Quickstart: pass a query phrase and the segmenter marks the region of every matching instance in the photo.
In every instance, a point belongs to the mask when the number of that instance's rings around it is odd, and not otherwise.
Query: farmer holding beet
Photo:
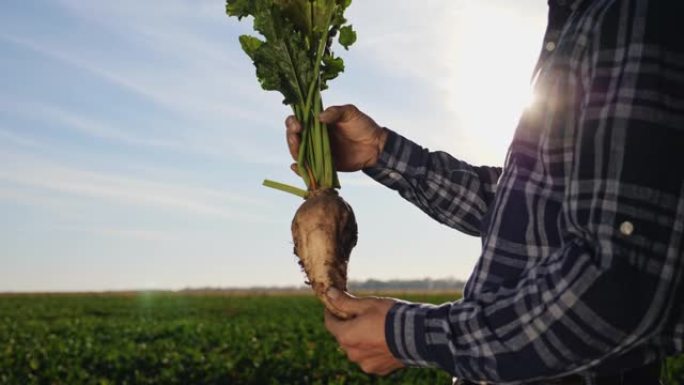
[[[330,126],[330,145],[338,171],[361,171],[397,192],[439,222],[482,239],[482,253],[460,301],[437,306],[377,298],[358,298],[335,288],[327,289],[327,300],[341,313],[353,316],[345,321],[326,311],[326,325],[350,359],[368,373],[384,375],[406,366],[439,367],[456,376],[459,384],[589,384],[658,385],[661,360],[684,351],[684,37],[684,2],[677,0],[549,0],[549,23],[535,77],[535,88],[540,102],[522,116],[503,168],[472,166],[441,152],[431,152],[377,123],[353,106],[332,106],[320,114],[320,121]],[[297,118],[287,119],[287,141],[295,159],[299,153],[301,125]]]

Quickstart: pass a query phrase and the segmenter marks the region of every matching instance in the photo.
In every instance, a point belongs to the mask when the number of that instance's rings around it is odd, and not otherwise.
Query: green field
[[[347,361],[323,327],[321,305],[311,296],[243,296],[148,294],[125,295],[0,296],[0,384],[17,385],[42,384],[58,385],[157,384],[210,385],[227,384],[242,385],[299,384],[450,384],[449,376],[441,372],[416,369],[406,370],[384,379],[365,375]],[[684,360],[672,361],[669,366],[669,384],[684,384]],[[437,303],[449,300],[449,296],[412,296],[407,299]]]

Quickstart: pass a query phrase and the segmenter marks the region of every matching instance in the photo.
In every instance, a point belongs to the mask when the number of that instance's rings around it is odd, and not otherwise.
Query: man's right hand
[[[384,147],[387,136],[386,130],[381,127],[371,118],[352,105],[334,106],[328,108],[319,115],[320,121],[328,125],[332,151],[336,169],[343,172],[351,172],[374,166],[377,162],[378,158]],[[286,136],[289,149],[293,159],[297,160],[301,138],[302,126],[293,115],[286,119]],[[296,163],[291,168],[297,173]]]

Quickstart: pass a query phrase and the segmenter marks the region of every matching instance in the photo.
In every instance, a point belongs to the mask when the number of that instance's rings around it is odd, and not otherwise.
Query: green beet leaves
[[[339,76],[345,68],[343,59],[334,55],[332,47],[335,40],[347,50],[356,40],[356,33],[343,16],[352,0],[227,0],[226,10],[228,15],[240,19],[250,16],[253,20],[253,28],[261,36],[242,35],[239,40],[242,48],[254,63],[258,80],[264,90],[280,92],[284,98],[283,103],[290,106],[303,127],[298,164],[298,169],[309,191],[324,188],[339,188],[339,183],[332,159],[327,127],[319,122],[318,115],[323,108],[321,91],[328,88],[327,82]]]

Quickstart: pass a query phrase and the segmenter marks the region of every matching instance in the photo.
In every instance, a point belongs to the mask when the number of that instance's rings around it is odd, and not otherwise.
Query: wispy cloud
[[[177,149],[182,148],[182,143],[173,140],[145,137],[139,133],[147,130],[125,130],[95,118],[89,117],[82,114],[78,114],[61,107],[34,102],[22,102],[0,98],[0,110],[12,115],[20,116],[24,119],[40,122],[49,126],[57,126],[61,129],[65,129],[96,138],[123,143],[129,145],[160,148]],[[38,141],[6,130],[0,130],[0,134],[22,145],[32,147],[44,147],[45,145]]]
[[[263,91],[258,90],[254,79],[249,79],[254,86],[252,93],[240,90],[238,78],[222,69],[193,71],[181,73],[162,73],[158,71],[133,74],[120,69],[108,68],[108,64],[90,62],[75,53],[69,53],[69,47],[62,48],[50,47],[29,39],[0,34],[0,39],[87,71],[117,86],[144,97],[168,110],[171,114],[186,117],[189,123],[184,126],[179,124],[174,133],[182,144],[182,149],[220,157],[230,155],[247,163],[276,165],[281,162],[280,158],[272,156],[272,152],[259,151],[264,147],[258,143],[261,136],[274,134],[270,128],[279,127],[286,111],[279,107],[279,98],[269,100]],[[45,111],[59,114],[61,118],[77,123],[73,128],[112,139],[122,139],[132,144],[153,144],[174,147],[171,142],[145,139],[129,135],[123,136],[120,131],[104,128],[101,122],[86,128],[84,117],[74,120],[75,115],[65,116],[64,111],[48,107]],[[248,99],[259,100],[259,103],[247,103]],[[170,79],[181,79],[172,83]],[[240,100],[239,105],[234,102]]]
[[[9,204],[13,206],[24,206],[39,210],[48,214],[50,218],[60,221],[71,222],[69,223],[86,221],[89,217],[85,212],[79,209],[79,205],[67,200],[62,196],[55,194],[51,191],[39,191],[25,186],[21,186],[14,184],[7,184],[7,180],[0,184],[0,203]]]
[[[141,126],[137,123],[132,126],[128,125],[125,129],[118,125],[105,121],[100,117],[90,116],[57,106],[35,102],[12,100],[0,97],[0,112],[34,123],[39,123],[44,130],[63,131],[71,131],[88,137],[131,146],[148,148],[154,150],[171,151],[180,155],[193,154],[220,159],[236,158],[247,163],[267,165],[283,165],[283,157],[266,150],[255,141],[250,140],[242,141],[235,137],[221,134],[200,136],[194,136],[171,130],[161,130],[156,127]],[[20,146],[40,150],[55,150],[48,140],[6,127],[0,127],[0,136]],[[233,129],[227,127],[226,131]]]
[[[82,226],[64,225],[58,227],[59,230],[63,230],[85,234],[101,236],[112,238],[150,242],[167,242],[176,241],[182,238],[183,234],[174,234],[168,231],[144,229],[121,228],[106,226]]]
[[[152,208],[209,217],[252,222],[263,222],[268,220],[253,213],[250,209],[265,207],[267,203],[254,198],[202,187],[189,187],[126,176],[122,176],[59,165],[50,160],[11,153],[0,154],[0,163],[4,164],[0,172],[0,181],[17,185],[106,201],[112,203]]]
[[[1,142],[6,143],[11,143],[19,146],[43,150],[47,148],[47,145],[37,140],[21,135],[19,135],[12,131],[0,128],[0,138],[2,138]]]
[[[285,113],[276,95],[269,96],[260,90],[253,76],[253,69],[235,41],[237,35],[226,36],[225,28],[206,30],[202,24],[208,21],[218,24],[218,20],[206,19],[212,14],[222,15],[223,11],[217,2],[192,3],[169,1],[162,7],[148,3],[126,1],[122,2],[88,3],[77,1],[61,1],[62,6],[86,22],[97,26],[93,36],[75,35],[38,37],[17,33],[0,33],[0,40],[7,42],[90,73],[109,83],[143,98],[167,110],[169,115],[183,117],[187,123],[175,125],[173,134],[183,143],[183,149],[221,157],[230,155],[248,163],[275,164],[278,160],[259,153],[259,135],[272,134],[271,128],[278,127]],[[101,130],[102,123],[90,127],[88,132],[115,139],[122,139],[134,144],[152,144],[149,140],[129,135],[124,137],[113,130]],[[119,37],[111,42],[109,50],[93,49],[92,42],[99,35]],[[75,124],[74,128],[84,128],[84,124]]]
[[[350,9],[350,19],[361,26],[359,44],[353,49],[358,50],[358,56],[368,65],[376,67],[383,72],[398,78],[415,78],[426,86],[439,87],[445,86],[443,79],[451,64],[445,57],[453,47],[453,26],[464,6],[464,1],[444,0],[433,0],[429,2],[399,2],[388,0],[380,0],[368,3],[356,4]],[[401,20],[401,23],[376,23],[379,18],[389,20]]]
[[[168,68],[146,72],[116,68],[112,65],[85,58],[73,46],[52,46],[27,38],[0,33],[0,39],[89,72],[117,86],[144,97],[176,114],[188,116],[206,123],[208,118],[211,123],[219,120],[239,122],[247,122],[260,125],[268,124],[272,121],[262,118],[263,114],[256,110],[251,111],[243,107],[234,107],[227,101],[234,100],[237,95],[225,95],[226,91],[234,91],[240,84],[230,77],[220,75],[223,70],[214,72],[200,71],[195,72],[191,71],[185,72],[169,71]],[[248,92],[240,92],[238,97],[249,98]]]
[[[204,117],[208,114],[214,114],[225,120],[269,124],[263,117],[265,111],[278,112],[276,108],[263,107],[264,96],[252,76],[240,76],[254,73],[250,63],[237,44],[237,33],[227,33],[226,26],[230,25],[225,13],[225,2],[199,0],[191,2],[174,0],[165,1],[163,8],[155,3],[125,0],[116,2],[92,3],[75,0],[60,0],[61,5],[84,20],[97,25],[99,29],[106,30],[132,45],[142,44],[145,48],[147,60],[136,63],[114,59],[111,66],[92,57],[90,62],[100,69],[107,69],[105,75],[164,105],[180,111],[187,111]],[[237,97],[241,101],[239,109],[230,104]],[[70,52],[71,56],[84,56],[78,52]]]

